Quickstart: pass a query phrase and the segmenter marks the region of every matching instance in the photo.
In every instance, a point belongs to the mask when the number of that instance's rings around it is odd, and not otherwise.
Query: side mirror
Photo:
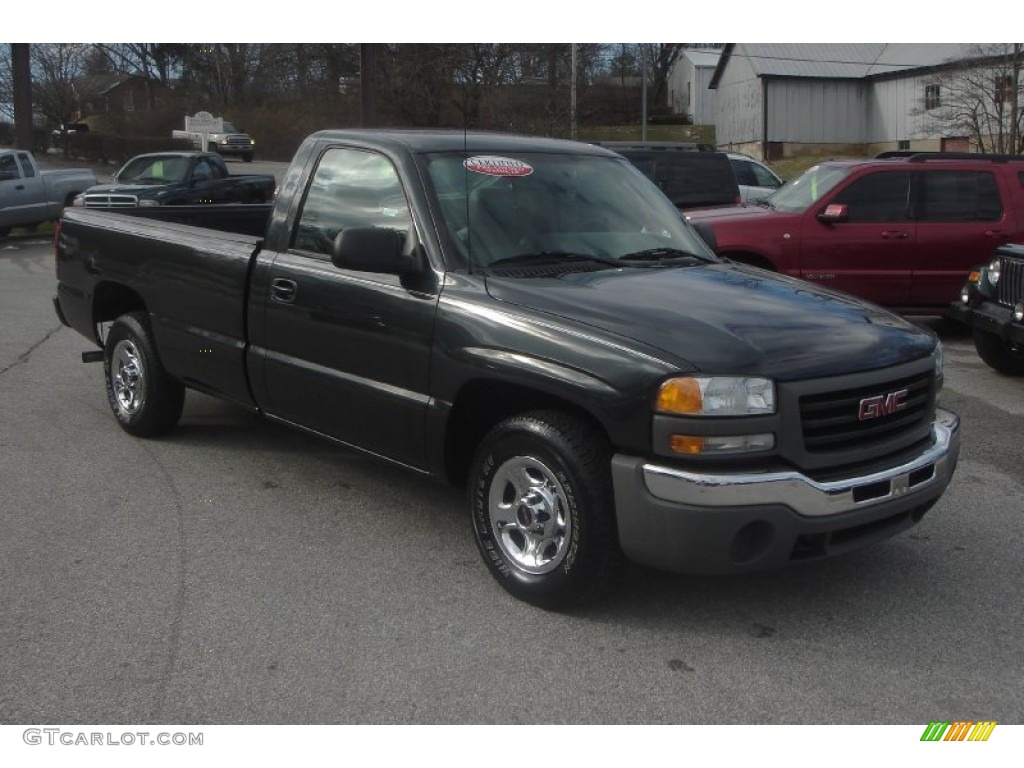
[[[332,264],[339,268],[364,272],[406,275],[419,272],[421,264],[414,249],[412,253],[405,253],[405,235],[393,229],[373,227],[343,229],[334,240],[331,256]]]
[[[824,223],[837,223],[846,221],[848,216],[848,206],[845,204],[837,204],[833,203],[826,206],[824,210],[817,215],[817,219]]]
[[[717,253],[717,239],[713,229],[709,223],[701,221],[702,222],[691,223],[696,232],[712,251]]]

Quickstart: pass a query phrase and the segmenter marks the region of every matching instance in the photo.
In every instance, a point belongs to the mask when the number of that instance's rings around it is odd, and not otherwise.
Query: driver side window
[[[302,205],[292,243],[293,248],[329,256],[335,239],[339,233],[349,228],[378,227],[392,229],[406,235],[411,225],[411,215],[398,174],[389,159],[370,151],[342,148],[333,148],[324,153],[313,176]]]
[[[878,172],[867,175],[856,180],[838,194],[832,202],[848,205],[847,222],[896,222],[909,220],[909,194],[911,174],[904,172]]]

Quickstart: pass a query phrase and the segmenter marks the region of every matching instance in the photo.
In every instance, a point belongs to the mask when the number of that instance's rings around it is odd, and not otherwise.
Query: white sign
[[[209,112],[201,111],[192,116],[185,116],[185,131],[191,131],[209,133],[219,133],[223,132],[223,118],[216,118]]]

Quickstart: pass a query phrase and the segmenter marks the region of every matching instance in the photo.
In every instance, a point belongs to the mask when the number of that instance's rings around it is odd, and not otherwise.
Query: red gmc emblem
[[[859,404],[859,420],[863,421],[878,418],[885,415],[889,415],[903,410],[907,408],[906,398],[908,394],[907,388],[884,395],[880,395],[862,399]]]

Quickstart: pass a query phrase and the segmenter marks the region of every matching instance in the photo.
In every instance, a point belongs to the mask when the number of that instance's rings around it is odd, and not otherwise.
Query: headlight
[[[85,194],[80,194],[75,196],[72,202],[72,207],[85,207]]]
[[[1000,276],[1000,259],[994,258],[988,267],[988,278],[990,283],[994,286],[999,282]]]
[[[714,376],[689,376],[670,379],[663,383],[659,390],[655,406],[657,411],[669,414],[693,416],[743,416],[769,414],[775,413],[774,385],[771,380],[757,377]]]
[[[942,342],[938,341],[933,355],[934,365],[934,373],[936,377],[941,377],[943,374],[944,356]]]
[[[1018,302],[1014,307],[1013,312],[1013,318],[1019,322],[1024,321],[1024,302]]]

